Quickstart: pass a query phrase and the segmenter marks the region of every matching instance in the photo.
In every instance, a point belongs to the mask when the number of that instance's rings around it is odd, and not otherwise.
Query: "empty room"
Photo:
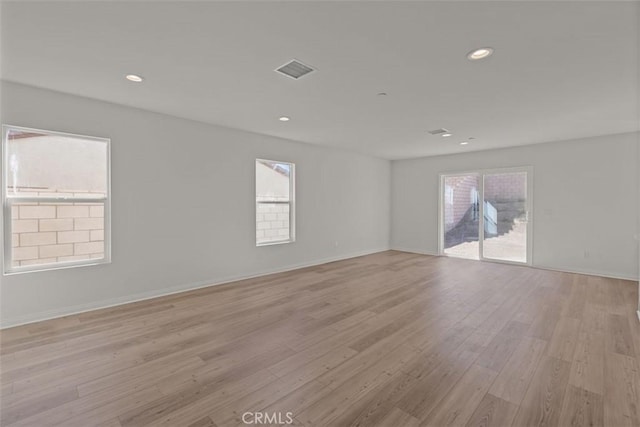
[[[467,427],[583,426],[640,427],[640,1],[10,1],[0,0],[0,120],[2,127],[0,262],[0,427],[202,427],[253,426]]]

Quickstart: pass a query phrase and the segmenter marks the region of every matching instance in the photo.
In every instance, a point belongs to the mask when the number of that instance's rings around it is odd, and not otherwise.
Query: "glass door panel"
[[[484,234],[482,242],[482,258],[523,263],[527,263],[528,215],[527,192],[527,171],[520,172],[488,173],[483,175],[483,204]]]
[[[480,204],[479,188],[480,180],[478,174],[469,174],[465,175],[452,175],[443,177],[442,187],[443,191],[442,197],[443,239],[443,252],[447,255],[475,259],[479,259],[479,244]]]

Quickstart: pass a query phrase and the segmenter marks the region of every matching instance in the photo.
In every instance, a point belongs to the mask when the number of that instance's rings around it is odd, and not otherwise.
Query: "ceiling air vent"
[[[435,135],[439,135],[444,133],[448,133],[449,132],[447,129],[441,128],[439,129],[437,129],[429,131],[430,134]]]
[[[298,79],[316,70],[313,69],[313,68],[299,61],[294,59],[278,68],[275,71],[280,73],[286,76],[297,80]]]

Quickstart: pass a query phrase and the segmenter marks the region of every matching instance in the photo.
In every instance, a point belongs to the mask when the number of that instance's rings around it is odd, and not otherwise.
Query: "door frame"
[[[528,165],[513,167],[484,169],[480,169],[461,171],[443,172],[439,173],[438,218],[438,255],[459,258],[454,255],[449,255],[444,252],[444,214],[443,210],[444,206],[444,181],[445,177],[473,175],[478,176],[479,212],[479,260],[493,262],[516,265],[533,265],[533,166]],[[525,210],[527,217],[527,221],[526,262],[519,262],[489,258],[485,258],[483,253],[484,231],[484,180],[486,175],[501,173],[512,173],[515,172],[527,172],[527,180]]]

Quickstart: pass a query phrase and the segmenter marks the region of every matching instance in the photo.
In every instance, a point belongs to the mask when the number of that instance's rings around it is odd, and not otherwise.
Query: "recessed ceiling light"
[[[483,59],[489,56],[494,52],[493,48],[489,47],[482,47],[484,48],[479,48],[472,51],[467,54],[467,58],[470,60],[478,60]]]
[[[440,135],[443,137],[449,137],[453,135],[450,133],[444,133]]]
[[[282,116],[278,118],[280,119],[279,120],[283,122],[286,122],[290,120],[290,118],[286,116]]]
[[[467,145],[470,143],[467,141],[464,141],[460,142],[460,145]]]
[[[125,76],[126,79],[132,82],[140,83],[141,82],[144,80],[141,76],[133,74],[130,74]]]

